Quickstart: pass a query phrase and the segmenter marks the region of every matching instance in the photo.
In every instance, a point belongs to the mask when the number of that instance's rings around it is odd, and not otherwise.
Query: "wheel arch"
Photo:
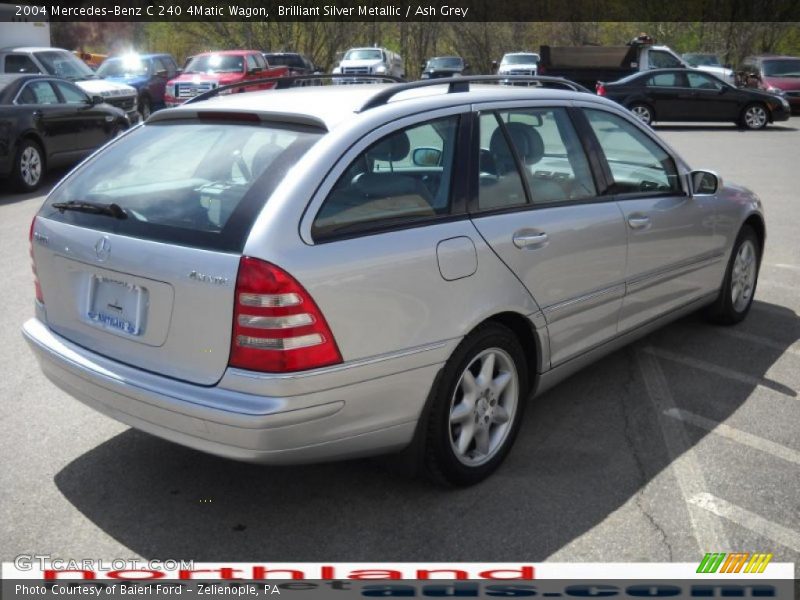
[[[740,229],[745,226],[749,226],[753,228],[758,238],[759,244],[760,260],[763,256],[765,247],[766,235],[766,227],[762,216],[757,213],[751,213],[743,222]]]
[[[43,169],[45,172],[48,167],[49,159],[48,149],[42,136],[34,130],[27,130],[19,135],[14,146],[14,157],[18,153],[22,143],[27,140],[33,141],[38,145],[42,152]]]
[[[543,345],[543,341],[540,337],[541,333],[536,328],[531,319],[520,313],[509,311],[505,311],[489,316],[478,324],[476,328],[487,323],[496,323],[506,327],[514,334],[522,347],[526,357],[529,376],[529,391],[535,389],[538,382],[538,374],[544,370],[543,360],[547,354]]]

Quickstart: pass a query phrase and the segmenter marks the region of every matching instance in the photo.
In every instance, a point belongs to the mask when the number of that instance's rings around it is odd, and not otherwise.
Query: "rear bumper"
[[[228,374],[216,387],[205,387],[158,376],[97,355],[60,337],[36,317],[23,324],[23,335],[35,353],[44,374],[56,385],[88,406],[123,423],[165,439],[202,451],[236,460],[272,464],[316,462],[376,454],[400,450],[410,442],[431,386],[442,363],[439,359],[447,349],[444,345],[414,353],[411,362],[408,354],[354,366],[343,379],[342,368],[308,373],[297,379],[276,376],[255,378],[250,387],[280,389],[288,394],[268,396],[219,387],[233,378]]]

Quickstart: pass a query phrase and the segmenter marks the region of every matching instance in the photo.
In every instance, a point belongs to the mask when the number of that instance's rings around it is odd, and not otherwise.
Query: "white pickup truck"
[[[377,81],[373,79],[359,79],[359,76],[368,75],[387,75],[401,78],[405,77],[404,61],[400,55],[386,48],[370,47],[363,48],[352,48],[345,53],[338,67],[333,69],[333,74],[352,75],[352,79],[348,77],[335,80],[335,83],[370,83]]]

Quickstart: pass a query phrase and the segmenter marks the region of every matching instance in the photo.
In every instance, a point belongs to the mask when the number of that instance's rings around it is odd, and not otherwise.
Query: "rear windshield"
[[[175,120],[140,126],[104,149],[70,176],[50,195],[40,213],[43,217],[113,233],[183,245],[238,252],[242,250],[248,232],[264,203],[294,164],[323,135],[320,130],[272,123],[256,124]],[[72,210],[60,210],[52,205],[71,201],[120,206],[128,216],[124,219]]]
[[[244,71],[244,56],[238,55],[207,54],[194,57],[188,64],[184,70],[184,73],[235,73]]]

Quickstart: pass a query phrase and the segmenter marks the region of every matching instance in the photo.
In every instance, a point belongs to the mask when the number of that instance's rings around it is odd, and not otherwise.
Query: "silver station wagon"
[[[590,94],[543,88],[488,85],[466,78],[450,81],[348,86],[316,86],[219,96],[157,113],[83,162],[53,190],[32,223],[30,235],[36,287],[36,313],[23,330],[47,377],[74,397],[114,419],[173,442],[232,459],[273,464],[311,462],[407,450],[425,473],[452,485],[472,485],[496,469],[513,445],[526,402],[596,358],[688,312],[702,308],[717,322],[732,324],[746,317],[753,299],[766,234],[760,199],[744,188],[725,184],[714,172],[694,171],[648,127],[618,105]]]

